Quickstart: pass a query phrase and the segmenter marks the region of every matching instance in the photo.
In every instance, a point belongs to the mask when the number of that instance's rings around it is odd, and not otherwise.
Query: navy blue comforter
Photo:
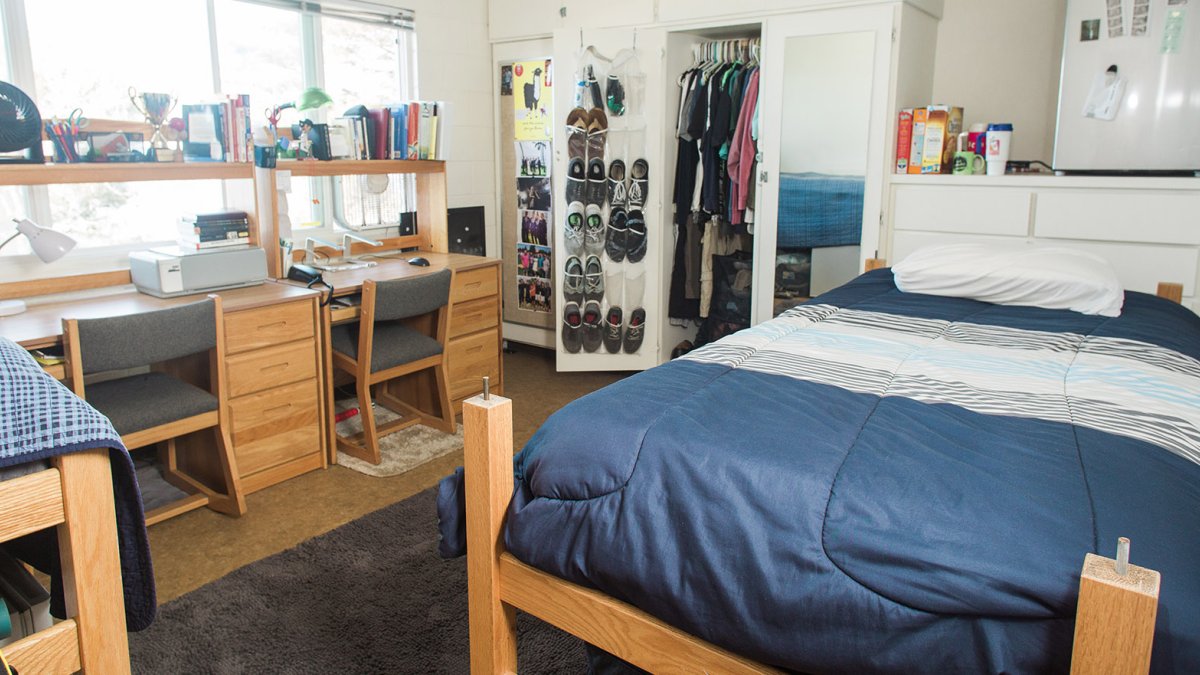
[[[899,293],[888,270],[878,270],[759,326],[577,400],[550,418],[516,459],[516,491],[507,522],[506,545],[516,557],[540,569],[623,599],[695,635],[763,662],[806,672],[1047,672],[1068,669],[1080,566],[1086,551],[1112,556],[1119,535],[1132,538],[1132,562],[1164,574],[1153,662],[1154,672],[1197,672],[1200,659],[1200,318],[1176,304],[1130,292],[1121,317],[1113,318]],[[463,552],[461,480],[450,477],[439,494],[444,554]]]

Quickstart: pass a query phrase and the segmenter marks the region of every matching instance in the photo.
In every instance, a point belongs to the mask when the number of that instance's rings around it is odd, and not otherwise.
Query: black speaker
[[[448,209],[448,247],[450,252],[482,256],[485,255],[485,211],[483,206],[473,206]]]

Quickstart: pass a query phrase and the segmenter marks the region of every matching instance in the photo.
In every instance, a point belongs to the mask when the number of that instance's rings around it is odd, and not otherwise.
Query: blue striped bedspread
[[[1200,353],[1200,318],[1178,305],[1144,294],[1127,293],[1123,315],[1116,318],[900,293],[887,270],[878,269],[765,323],[572,402],[550,418],[515,460],[516,493],[506,523],[506,545],[516,557],[540,569],[613,595],[695,635],[766,663],[804,672],[1056,672],[1068,670],[1080,570],[1085,552],[1112,556],[1118,536],[1131,537],[1134,563],[1161,571],[1163,581],[1152,668],[1156,673],[1196,672],[1200,661]],[[452,477],[442,484],[443,551],[461,552],[460,484]]]
[[[5,338],[0,338],[0,468],[20,465],[74,452],[102,448],[108,449],[111,465],[127,625],[129,630],[142,630],[153,622],[157,606],[154,580],[143,510],[133,462],[109,420],[46,373],[24,348]],[[13,553],[52,576],[51,612],[57,617],[65,616],[62,579],[56,533],[52,529],[30,535],[6,545]]]

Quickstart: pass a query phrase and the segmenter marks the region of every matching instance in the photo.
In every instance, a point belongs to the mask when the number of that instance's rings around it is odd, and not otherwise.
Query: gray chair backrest
[[[376,284],[375,311],[375,321],[380,322],[407,318],[429,313],[448,304],[452,274],[448,268],[434,273],[415,277],[381,281]]]
[[[216,346],[216,328],[214,303],[210,298],[196,303],[149,312],[95,319],[78,320],[79,343],[83,374],[88,374],[148,365],[208,350]]]

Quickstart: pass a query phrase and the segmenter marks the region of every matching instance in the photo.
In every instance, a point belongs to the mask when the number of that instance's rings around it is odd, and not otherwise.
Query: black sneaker
[[[567,203],[578,202],[586,202],[585,196],[587,191],[587,185],[585,165],[583,158],[571,158],[568,163],[565,195]]]
[[[644,159],[636,159],[631,167],[629,178],[628,204],[631,209],[640,209],[645,205],[648,194],[648,162]]]
[[[595,352],[600,347],[602,340],[602,317],[599,303],[595,301],[589,301],[585,304],[582,316],[582,341],[584,350],[588,352]]]
[[[624,209],[613,206],[611,210],[605,244],[605,250],[610,260],[620,263],[626,257],[627,223],[627,215]]]
[[[584,273],[582,261],[577,256],[572,256],[567,259],[564,268],[564,297],[568,302],[577,304],[583,302],[584,298]]]
[[[598,302],[603,298],[605,290],[603,268],[599,257],[594,255],[589,255],[584,264],[584,277],[583,292],[586,299],[590,302]]]
[[[604,325],[603,340],[604,346],[609,353],[618,353],[621,349],[623,337],[622,314],[622,310],[618,307],[610,307],[606,316]]]
[[[628,189],[626,183],[626,174],[624,161],[617,159],[611,162],[609,166],[607,196],[610,206],[614,208],[624,208],[628,198]]]
[[[627,258],[632,263],[640,262],[644,257],[647,251],[647,234],[645,220],[643,212],[639,210],[634,210],[629,212],[627,220],[627,227],[623,241]]]
[[[562,343],[568,353],[578,353],[582,346],[582,317],[578,303],[569,302],[564,309],[562,329]]]
[[[607,181],[605,174],[605,166],[603,160],[598,158],[591,158],[587,164],[585,204],[602,207],[606,201]]]
[[[631,354],[637,352],[640,348],[644,336],[645,310],[642,308],[637,308],[631,314],[628,326],[625,332],[623,343],[625,353]]]

